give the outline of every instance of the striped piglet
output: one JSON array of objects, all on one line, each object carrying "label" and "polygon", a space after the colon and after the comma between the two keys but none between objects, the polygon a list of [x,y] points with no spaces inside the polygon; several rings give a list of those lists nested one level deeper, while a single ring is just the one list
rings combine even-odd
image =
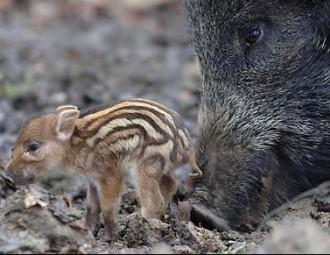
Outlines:
[{"label": "striped piglet", "polygon": [[91,177],[89,184],[86,217],[86,226],[93,232],[99,219],[99,215],[102,210],[104,220],[105,232],[111,240],[115,234],[116,224],[115,217],[124,187],[127,182],[133,182],[136,189],[141,206],[141,213],[146,218],[159,218],[166,208],[176,191],[178,182],[173,174],[174,170],[183,165],[191,166],[190,178],[199,177],[203,174],[196,163],[194,149],[187,131],[184,127],[178,114],[164,106],[152,101],[141,99],[129,99],[113,105],[95,109],[82,115],[76,106],[68,105],[58,107],[54,113],[46,114],[29,120],[23,127],[14,146],[11,159],[7,165],[5,174],[19,184],[24,184],[34,182],[35,178],[54,168],[59,169],[74,170]]}]

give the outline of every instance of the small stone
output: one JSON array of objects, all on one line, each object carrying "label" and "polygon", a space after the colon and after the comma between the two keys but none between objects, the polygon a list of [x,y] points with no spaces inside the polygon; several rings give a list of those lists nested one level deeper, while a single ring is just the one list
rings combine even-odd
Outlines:
[{"label": "small stone", "polygon": [[173,254],[173,252],[171,250],[170,246],[164,243],[158,243],[160,244],[156,244],[152,249],[150,253],[153,254]]},{"label": "small stone", "polygon": [[176,245],[178,246],[174,246],[173,249],[174,253],[177,254],[193,254],[196,252],[188,246],[186,245]]},{"label": "small stone", "polygon": [[34,206],[47,207],[49,203],[49,196],[47,192],[36,185],[31,185],[25,196],[24,201],[25,208],[30,208]]}]

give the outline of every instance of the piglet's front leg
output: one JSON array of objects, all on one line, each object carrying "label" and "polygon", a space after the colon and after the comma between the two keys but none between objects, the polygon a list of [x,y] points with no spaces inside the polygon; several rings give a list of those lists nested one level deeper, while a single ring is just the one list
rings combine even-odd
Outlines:
[{"label": "piglet's front leg", "polygon": [[159,219],[164,211],[165,203],[163,195],[162,195],[159,181],[157,177],[157,170],[155,170],[158,165],[157,164],[151,165],[153,164],[142,164],[138,169],[138,194],[141,205],[141,213],[144,218],[149,219]]},{"label": "piglet's front leg", "polygon": [[122,178],[118,176],[110,176],[100,181],[100,197],[101,207],[104,219],[104,229],[109,241],[113,240],[117,234],[116,215],[118,211],[118,206],[119,206],[122,187]]}]

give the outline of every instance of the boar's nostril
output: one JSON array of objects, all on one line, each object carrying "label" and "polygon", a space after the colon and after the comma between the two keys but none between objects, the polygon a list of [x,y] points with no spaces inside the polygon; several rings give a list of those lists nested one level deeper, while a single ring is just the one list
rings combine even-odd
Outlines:
[{"label": "boar's nostril", "polygon": [[199,168],[203,171],[207,166],[207,161],[204,154],[202,153],[198,153],[196,157],[197,164]]}]

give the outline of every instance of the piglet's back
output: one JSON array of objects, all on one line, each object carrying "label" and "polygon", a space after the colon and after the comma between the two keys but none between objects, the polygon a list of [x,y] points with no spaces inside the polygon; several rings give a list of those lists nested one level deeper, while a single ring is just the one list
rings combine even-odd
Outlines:
[{"label": "piglet's back", "polygon": [[174,164],[183,161],[191,147],[190,137],[179,115],[174,111],[158,103],[149,100],[141,99],[128,99],[130,100],[121,101],[113,105],[101,107],[82,113],[80,119],[77,120],[76,136],[84,140],[90,147],[95,148],[105,143],[108,148],[131,152],[139,147],[141,155],[168,154],[168,158],[163,159]]}]

